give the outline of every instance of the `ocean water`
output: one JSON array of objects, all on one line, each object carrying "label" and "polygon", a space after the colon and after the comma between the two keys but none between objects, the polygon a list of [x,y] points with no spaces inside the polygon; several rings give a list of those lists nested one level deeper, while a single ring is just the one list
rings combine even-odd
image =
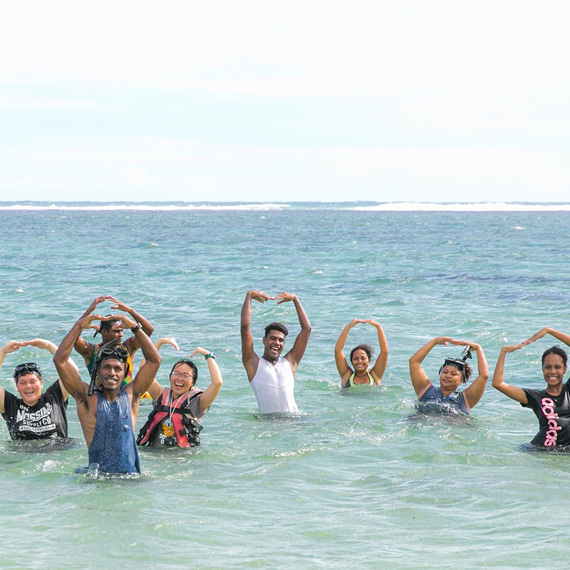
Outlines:
[{"label": "ocean water", "polygon": [[[203,421],[202,446],[196,450],[141,451],[142,475],[139,479],[94,479],[73,471],[87,464],[87,453],[72,400],[69,407],[71,442],[58,446],[11,443],[4,423],[0,426],[1,568],[10,568],[326,568],[564,568],[568,563],[570,456],[562,453],[531,453],[520,447],[534,436],[538,425],[534,414],[489,387],[470,418],[418,416],[408,373],[408,358],[432,336],[447,335],[481,343],[492,373],[501,346],[526,339],[546,324],[568,332],[570,291],[569,206],[426,205],[328,204],[158,204],[128,205],[0,203],[0,311],[4,340],[43,337],[58,343],[95,296],[112,294],[147,317],[155,325],[155,337],[174,336],[187,356],[197,345],[214,351],[225,381],[221,393]],[[297,293],[314,327],[307,351],[297,373],[296,400],[302,412],[298,418],[260,418],[240,358],[239,318],[245,293],[250,288]],[[341,393],[332,351],[339,333],[352,317],[374,318],[383,325],[391,349],[382,388],[364,387]],[[506,379],[517,386],[543,387],[539,355],[556,341],[547,337],[507,357]],[[281,319],[291,330],[289,346],[299,329],[293,304],[254,304],[252,331],[259,349],[266,323]],[[57,378],[47,352],[28,349],[7,356],[0,374],[0,384],[11,391],[13,365],[36,359],[48,380]],[[423,363],[433,381],[443,357],[460,355],[456,347],[436,347]],[[352,328],[347,345],[376,341],[372,327]],[[170,366],[181,355],[164,346],[160,379],[165,384]],[[199,359],[199,386],[207,383],[207,366]],[[151,405],[143,402],[137,425],[142,425]]]}]

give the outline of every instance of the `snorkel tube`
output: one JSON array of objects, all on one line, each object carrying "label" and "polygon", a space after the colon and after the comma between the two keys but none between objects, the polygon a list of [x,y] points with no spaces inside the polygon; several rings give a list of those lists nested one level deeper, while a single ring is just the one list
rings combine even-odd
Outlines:
[{"label": "snorkel tube", "polygon": [[458,359],[446,358],[443,365],[439,368],[439,375],[445,366],[452,366],[456,368],[461,372],[463,376],[462,383],[466,383],[470,377],[472,373],[472,369],[466,361],[472,358],[470,346],[466,346],[460,358]]}]

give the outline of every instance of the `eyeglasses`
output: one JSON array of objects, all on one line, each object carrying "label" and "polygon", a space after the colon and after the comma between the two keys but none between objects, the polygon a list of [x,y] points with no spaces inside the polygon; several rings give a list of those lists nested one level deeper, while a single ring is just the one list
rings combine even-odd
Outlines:
[{"label": "eyeglasses", "polygon": [[30,373],[37,374],[41,379],[42,373],[40,369],[35,362],[30,362],[28,363],[23,363],[16,366],[14,372],[13,376],[16,381],[20,376]]},{"label": "eyeglasses", "polygon": [[171,377],[175,379],[180,377],[181,378],[185,381],[187,381],[192,379],[192,375],[188,373],[181,373],[177,371],[173,371],[171,374]]}]

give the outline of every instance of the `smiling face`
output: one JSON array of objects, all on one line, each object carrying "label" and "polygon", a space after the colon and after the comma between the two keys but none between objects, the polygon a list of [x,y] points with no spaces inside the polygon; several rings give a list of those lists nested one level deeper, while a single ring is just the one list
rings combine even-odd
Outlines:
[{"label": "smiling face", "polygon": [[549,353],[544,358],[542,369],[544,378],[549,388],[556,387],[562,384],[564,375],[566,371],[566,366],[561,356],[557,354]]},{"label": "smiling face", "polygon": [[285,342],[285,334],[279,330],[271,329],[267,336],[263,338],[264,352],[263,358],[271,362],[276,362],[279,358],[284,348]]},{"label": "smiling face", "polygon": [[125,377],[126,364],[121,361],[121,360],[113,358],[102,359],[97,372],[97,375],[101,383],[102,390],[111,391],[120,390],[121,384]]},{"label": "smiling face", "polygon": [[360,349],[356,349],[353,353],[351,363],[353,367],[356,374],[364,374],[366,371],[370,363],[370,359],[368,355],[364,350]]},{"label": "smiling face", "polygon": [[43,383],[41,379],[37,374],[30,373],[28,374],[24,374],[18,377],[16,381],[16,388],[25,405],[32,406],[37,403],[42,394]]},{"label": "smiling face", "polygon": [[173,396],[178,397],[187,392],[191,389],[194,383],[194,373],[192,369],[188,364],[182,363],[176,365],[170,376],[170,383]]},{"label": "smiling face", "polygon": [[462,382],[463,378],[463,373],[454,366],[446,365],[442,367],[440,374],[440,388],[442,392],[447,393],[455,392]]}]

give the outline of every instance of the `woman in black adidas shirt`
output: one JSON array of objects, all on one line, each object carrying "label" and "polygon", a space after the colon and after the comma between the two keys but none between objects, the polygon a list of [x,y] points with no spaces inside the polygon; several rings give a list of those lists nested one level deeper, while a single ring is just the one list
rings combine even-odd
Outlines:
[{"label": "woman in black adidas shirt", "polygon": [[532,408],[539,421],[539,432],[533,439],[531,444],[548,448],[570,446],[570,381],[564,382],[564,375],[567,369],[567,354],[561,347],[554,346],[544,352],[542,356],[542,374],[547,387],[542,390],[515,387],[503,381],[506,354],[513,352],[549,334],[553,336],[570,347],[570,335],[565,334],[548,327],[544,327],[529,339],[517,345],[505,346],[501,350],[494,373],[492,384],[495,388],[514,400],[519,402],[522,406]]}]

